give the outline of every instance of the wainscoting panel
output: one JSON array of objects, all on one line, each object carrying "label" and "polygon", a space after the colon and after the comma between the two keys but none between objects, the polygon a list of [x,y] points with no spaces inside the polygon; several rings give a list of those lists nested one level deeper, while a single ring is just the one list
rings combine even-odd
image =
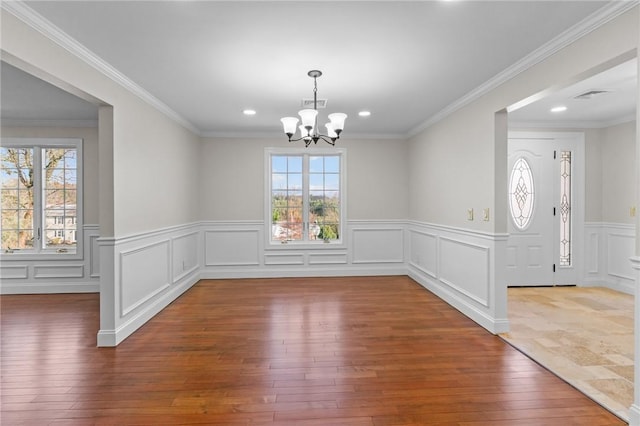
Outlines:
[{"label": "wainscoting panel", "polygon": [[260,265],[259,249],[260,245],[259,231],[252,229],[219,229],[205,231],[205,266],[239,266]]},{"label": "wainscoting panel", "polygon": [[635,237],[632,235],[627,235],[616,232],[609,232],[607,235],[607,270],[610,275],[627,280],[633,281],[634,277],[633,276],[634,272],[629,259],[633,256],[635,248]]},{"label": "wainscoting panel", "polygon": [[33,276],[37,279],[60,278],[82,278],[84,275],[84,266],[81,264],[50,264],[48,265],[35,265]]},{"label": "wainscoting panel", "polygon": [[172,239],[172,255],[173,277],[172,282],[175,283],[187,275],[193,272],[199,268],[198,259],[198,242],[199,232],[195,231],[192,233],[180,236]]},{"label": "wainscoting panel", "polygon": [[20,254],[2,254],[0,262],[0,294],[31,294],[81,292],[99,292],[99,252],[97,244],[99,229],[97,225],[84,225],[82,229],[82,240],[78,242],[79,254],[55,254],[25,257]]},{"label": "wainscoting panel", "polygon": [[404,263],[404,227],[398,227],[396,228],[354,228],[351,230],[352,252],[352,263],[356,264],[361,263]]},{"label": "wainscoting panel", "polygon": [[120,280],[121,316],[126,315],[168,287],[171,283],[169,262],[170,254],[170,241],[164,241],[120,253],[120,266],[121,276]]},{"label": "wainscoting panel", "polygon": [[410,260],[408,264],[408,275],[492,333],[500,333],[508,330],[508,322],[506,310],[506,265],[507,261],[506,248],[507,234],[489,234],[419,222],[409,222],[408,227],[410,242]]},{"label": "wainscoting panel", "polygon": [[[109,268],[101,274],[101,312],[101,328],[98,334],[98,346],[115,346],[141,326],[199,280],[201,266],[199,252],[201,246],[202,234],[198,222],[120,238],[106,239],[101,242],[101,254],[105,265],[111,264]],[[115,319],[104,315],[102,311],[116,313]]]},{"label": "wainscoting panel", "polygon": [[338,253],[309,253],[309,265],[344,265],[348,263],[348,256],[346,252],[342,252]]},{"label": "wainscoting panel", "polygon": [[636,272],[633,268],[630,260],[635,254],[635,226],[627,224],[594,222],[585,224],[585,259],[582,286],[601,286],[630,294],[634,294]]},{"label": "wainscoting panel", "polygon": [[276,253],[266,253],[264,256],[264,265],[293,265],[300,266],[305,265],[305,257],[303,253],[283,253],[280,252]]},{"label": "wainscoting panel", "polygon": [[464,295],[474,300],[485,307],[489,307],[488,297],[489,291],[489,247],[469,243],[456,239],[441,237],[439,250],[440,256],[440,281]]},{"label": "wainscoting panel", "polygon": [[411,242],[410,247],[410,252],[411,256],[410,263],[432,278],[437,278],[438,272],[438,251],[437,247],[438,243],[437,235],[430,233],[414,230],[410,231],[410,238]]},{"label": "wainscoting panel", "polygon": [[20,280],[27,279],[29,275],[28,272],[28,265],[12,265],[2,264],[0,267],[0,277],[4,280]]}]

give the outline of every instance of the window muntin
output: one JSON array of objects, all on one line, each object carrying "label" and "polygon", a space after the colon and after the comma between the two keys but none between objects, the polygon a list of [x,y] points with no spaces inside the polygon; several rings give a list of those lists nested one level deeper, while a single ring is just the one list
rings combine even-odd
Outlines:
[{"label": "window muntin", "polygon": [[37,254],[42,253],[76,253],[79,235],[78,231],[81,221],[81,191],[82,181],[77,177],[81,175],[82,141],[78,139],[10,139],[2,139],[0,150],[0,189],[1,193],[0,222],[1,246],[3,253],[14,252]]},{"label": "window muntin", "polygon": [[520,230],[526,229],[530,223],[533,214],[535,198],[535,193],[533,175],[530,167],[524,156],[517,159],[512,168],[509,184],[509,202],[511,215],[515,226]]},{"label": "window muntin", "polygon": [[269,176],[267,208],[271,226],[271,231],[268,239],[269,243],[309,243],[342,241],[342,228],[344,209],[343,192],[344,178],[344,150],[335,149],[328,151],[289,150],[267,149],[267,161]]}]

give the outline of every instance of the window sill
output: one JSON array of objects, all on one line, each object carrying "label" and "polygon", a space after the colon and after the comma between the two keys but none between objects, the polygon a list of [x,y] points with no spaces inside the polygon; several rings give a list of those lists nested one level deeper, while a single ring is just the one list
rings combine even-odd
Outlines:
[{"label": "window sill", "polygon": [[344,241],[334,241],[326,243],[322,241],[318,242],[306,242],[288,241],[286,242],[268,242],[265,248],[267,250],[329,250],[346,249],[347,247]]},{"label": "window sill", "polygon": [[0,254],[0,261],[4,262],[17,261],[27,261],[36,260],[40,261],[53,260],[82,260],[82,255],[76,251],[73,252],[59,253],[55,251],[44,251],[39,253],[17,250],[9,253],[2,251]]}]

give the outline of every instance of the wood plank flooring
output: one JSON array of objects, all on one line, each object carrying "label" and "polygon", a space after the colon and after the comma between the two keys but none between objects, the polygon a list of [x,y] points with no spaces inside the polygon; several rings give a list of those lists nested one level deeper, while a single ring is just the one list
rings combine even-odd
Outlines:
[{"label": "wood plank flooring", "polygon": [[251,424],[264,425],[563,425],[621,425],[625,423],[501,340],[490,334],[411,280],[399,277],[304,278],[245,280],[203,280],[116,348],[95,348],[99,306],[98,295],[1,296],[1,425]]}]

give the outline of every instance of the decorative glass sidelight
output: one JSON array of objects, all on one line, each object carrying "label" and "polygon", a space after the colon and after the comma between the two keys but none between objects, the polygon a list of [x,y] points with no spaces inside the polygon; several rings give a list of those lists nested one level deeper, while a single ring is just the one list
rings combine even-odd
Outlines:
[{"label": "decorative glass sidelight", "polygon": [[516,227],[520,230],[524,230],[529,224],[533,215],[535,196],[533,175],[530,167],[525,158],[521,157],[514,163],[511,173],[509,184],[509,202],[512,219]]},{"label": "decorative glass sidelight", "polygon": [[571,151],[561,151],[560,158],[560,251],[559,266],[571,266],[571,176],[571,163],[572,155]]}]

